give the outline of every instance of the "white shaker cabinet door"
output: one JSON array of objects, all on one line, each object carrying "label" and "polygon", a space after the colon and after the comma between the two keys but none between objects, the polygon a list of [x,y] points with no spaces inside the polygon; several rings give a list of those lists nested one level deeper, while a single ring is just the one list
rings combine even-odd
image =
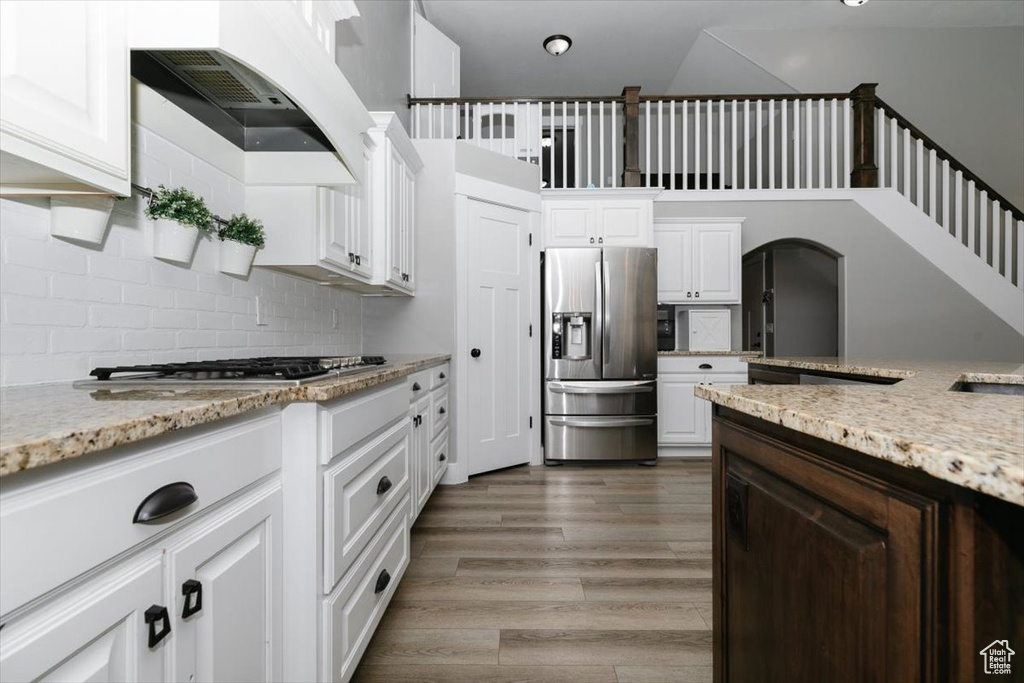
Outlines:
[{"label": "white shaker cabinet door", "polygon": [[[162,681],[166,645],[175,634],[173,607],[163,599],[161,554],[153,551],[142,558],[134,559],[25,616],[0,631],[0,678],[4,681],[52,681],[69,682]],[[168,617],[155,620],[152,626],[146,623],[146,613],[151,607],[153,616],[163,606]],[[151,627],[159,639],[151,649],[149,633]],[[164,635],[165,627],[172,630]]]},{"label": "white shaker cabinet door", "polygon": [[692,268],[692,246],[691,239],[692,231],[689,226],[674,226],[670,229],[659,228],[654,234],[654,244],[658,251],[658,301],[664,303],[693,303],[693,289],[691,284]]},{"label": "white shaker cabinet door", "polygon": [[545,234],[545,248],[577,247],[597,245],[597,230],[595,224],[594,202],[571,200],[544,200],[543,205],[543,219]]},{"label": "white shaker cabinet door", "polygon": [[653,245],[653,225],[650,213],[652,203],[648,200],[633,201],[613,200],[595,201],[597,229],[600,243],[606,246],[637,247],[648,247]]},{"label": "white shaker cabinet door", "polygon": [[662,445],[690,445],[707,443],[710,439],[707,422],[706,402],[694,396],[694,389],[704,376],[699,374],[661,374],[658,379],[658,443]]},{"label": "white shaker cabinet door", "polygon": [[740,229],[738,224],[698,224],[692,226],[692,235],[694,255],[693,289],[694,303],[741,303],[741,262]]},{"label": "white shaker cabinet door", "polygon": [[172,642],[172,679],[178,681],[280,681],[282,676],[282,604],[281,510],[282,498],[280,481],[262,486],[209,518],[197,523],[181,542],[167,550],[172,613],[177,633]]},{"label": "white shaker cabinet door", "polygon": [[[126,3],[110,1],[73,1],[35,2],[6,0],[0,3],[0,92],[0,149],[51,171],[38,173],[43,184],[59,182],[84,183],[104,191],[129,194],[129,67],[126,37]],[[4,181],[5,185],[19,182],[17,167]]]}]

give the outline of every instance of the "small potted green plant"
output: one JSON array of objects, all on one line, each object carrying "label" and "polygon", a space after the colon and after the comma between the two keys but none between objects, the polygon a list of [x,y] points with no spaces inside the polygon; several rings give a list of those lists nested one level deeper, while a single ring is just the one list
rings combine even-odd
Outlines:
[{"label": "small potted green plant", "polygon": [[263,247],[265,243],[265,235],[262,222],[256,219],[252,219],[243,213],[232,215],[225,225],[218,230],[218,236],[221,241],[220,250],[220,268],[221,272],[244,277],[248,275],[257,250]]},{"label": "small potted green plant", "polygon": [[51,234],[56,237],[79,244],[98,245],[103,242],[114,203],[114,197],[105,195],[69,195],[51,197]]},{"label": "small potted green plant", "polygon": [[153,194],[145,210],[146,216],[154,221],[154,257],[180,263],[190,263],[200,232],[210,232],[213,215],[202,199],[184,187],[167,188],[162,183]]}]

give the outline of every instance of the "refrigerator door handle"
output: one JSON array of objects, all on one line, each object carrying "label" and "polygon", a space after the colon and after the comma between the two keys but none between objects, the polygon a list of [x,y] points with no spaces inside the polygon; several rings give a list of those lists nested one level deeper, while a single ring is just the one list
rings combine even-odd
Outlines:
[{"label": "refrigerator door handle", "polygon": [[549,421],[551,425],[556,426],[591,428],[610,428],[631,427],[648,426],[653,424],[654,420],[650,418],[597,419],[590,419],[550,417]]},{"label": "refrigerator door handle", "polygon": [[595,264],[595,307],[594,316],[595,322],[593,335],[597,336],[592,347],[600,350],[593,353],[593,361],[600,373],[603,366],[605,355],[604,341],[605,337],[605,302],[602,272],[602,260],[599,259]]},{"label": "refrigerator door handle", "polygon": [[577,383],[567,382],[558,382],[548,381],[548,389],[554,393],[577,394],[620,394],[649,393],[655,390],[652,382],[625,382],[612,384],[605,382],[600,386],[596,386],[591,382],[581,382]]},{"label": "refrigerator door handle", "polygon": [[[602,328],[605,327],[608,321],[607,311],[604,303],[610,299],[610,288],[608,262],[604,260],[602,251],[602,259],[599,264],[601,270],[599,280],[603,289],[600,308],[602,319]],[[602,345],[602,354],[601,363],[605,363],[609,353],[608,346],[608,334],[604,333],[604,329],[602,329],[603,334],[601,339]]]}]

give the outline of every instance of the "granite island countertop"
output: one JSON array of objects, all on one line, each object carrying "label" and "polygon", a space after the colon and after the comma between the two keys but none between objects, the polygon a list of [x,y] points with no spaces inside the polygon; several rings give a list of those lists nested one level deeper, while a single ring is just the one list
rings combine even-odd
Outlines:
[{"label": "granite island countertop", "polygon": [[703,385],[695,387],[695,395],[720,405],[904,467],[922,470],[937,478],[1020,505],[1024,505],[1024,397],[948,391],[958,381],[982,381],[1009,384],[1024,384],[1024,366],[1014,363],[929,361],[834,358],[745,358],[748,362],[766,366],[901,379],[892,385]]},{"label": "granite island countertop", "polygon": [[69,382],[0,388],[0,477],[33,468],[153,437],[168,432],[204,424],[270,406],[294,402],[318,402],[331,400],[392,381],[450,360],[450,355],[388,354],[389,365],[337,378],[326,379],[301,386],[256,385],[239,388],[188,386],[172,389],[138,388],[76,389]]}]

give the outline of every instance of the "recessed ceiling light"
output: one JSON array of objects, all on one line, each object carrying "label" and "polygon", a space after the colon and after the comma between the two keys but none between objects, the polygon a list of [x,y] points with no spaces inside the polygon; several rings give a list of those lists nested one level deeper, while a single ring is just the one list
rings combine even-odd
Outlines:
[{"label": "recessed ceiling light", "polygon": [[840,0],[847,6],[854,7],[861,6],[867,3],[869,0]]},{"label": "recessed ceiling light", "polygon": [[558,56],[569,50],[572,45],[572,41],[568,36],[556,34],[548,37],[543,42],[544,49],[553,56]]}]

